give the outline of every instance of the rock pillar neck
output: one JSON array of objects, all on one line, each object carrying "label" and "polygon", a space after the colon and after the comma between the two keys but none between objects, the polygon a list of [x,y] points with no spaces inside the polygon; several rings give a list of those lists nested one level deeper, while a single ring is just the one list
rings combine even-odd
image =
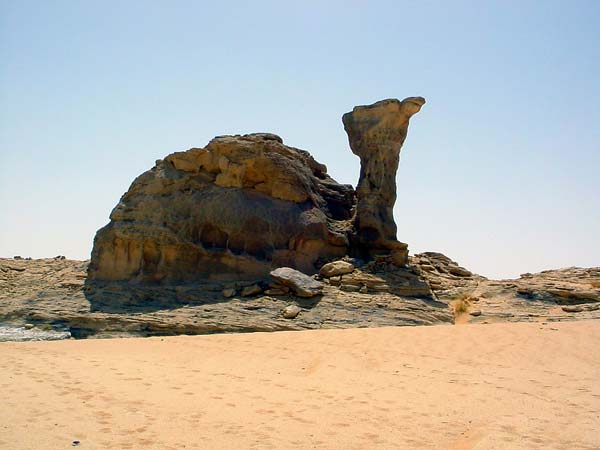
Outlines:
[{"label": "rock pillar neck", "polygon": [[396,199],[396,175],[399,163],[400,150],[406,138],[410,118],[420,110],[425,101],[422,97],[410,97],[401,101],[394,99],[383,100],[367,106],[358,106],[344,115],[342,119],[352,152],[360,157],[361,169],[357,189],[357,204],[353,221],[355,232],[353,246],[360,256],[370,258],[377,255],[392,254],[396,263],[405,265],[408,255],[407,245],[398,241],[396,235],[397,229],[393,215],[393,209]]}]

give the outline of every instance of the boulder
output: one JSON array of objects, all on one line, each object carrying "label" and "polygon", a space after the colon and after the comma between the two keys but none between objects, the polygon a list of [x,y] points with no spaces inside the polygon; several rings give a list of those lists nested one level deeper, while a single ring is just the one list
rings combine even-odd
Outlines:
[{"label": "boulder", "polygon": [[335,276],[350,273],[354,270],[354,265],[348,262],[341,260],[328,263],[322,266],[319,272],[321,276],[329,278]]},{"label": "boulder", "polygon": [[288,319],[292,319],[296,318],[301,311],[301,310],[298,306],[294,305],[289,305],[282,310],[282,314],[283,318]]},{"label": "boulder", "polygon": [[110,223],[96,233],[88,274],[91,280],[121,280],[145,282],[191,281],[204,278],[219,279],[251,279],[266,276],[273,267],[289,266],[315,274],[317,261],[344,256],[349,252],[348,235],[355,196],[352,186],[339,184],[328,175],[326,166],[315,161],[308,152],[284,145],[280,137],[271,134],[259,133],[240,136],[223,136],[213,139],[206,147],[170,154],[136,179],[110,215]]},{"label": "boulder", "polygon": [[407,245],[397,241],[396,233],[397,229],[393,215],[393,209],[396,199],[396,174],[398,167],[400,150],[406,138],[410,118],[421,109],[425,101],[422,97],[410,97],[401,101],[394,99],[383,100],[367,106],[358,106],[344,115],[342,119],[352,152],[360,157],[361,167],[359,180],[356,192],[357,202],[354,224],[356,232],[354,244],[361,257],[370,257],[377,254],[395,254],[397,263],[406,263],[408,255]]},{"label": "boulder", "polygon": [[283,285],[289,287],[294,294],[299,297],[313,297],[317,295],[321,295],[324,287],[322,283],[299,271],[288,267],[281,267],[270,272],[271,277],[278,283]]}]

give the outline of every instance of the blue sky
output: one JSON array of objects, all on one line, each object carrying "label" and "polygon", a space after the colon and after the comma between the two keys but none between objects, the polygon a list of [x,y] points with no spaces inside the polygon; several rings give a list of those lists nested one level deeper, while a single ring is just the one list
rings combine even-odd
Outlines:
[{"label": "blue sky", "polygon": [[412,252],[440,251],[482,275],[511,278],[523,272],[566,266],[600,266],[600,1],[473,1],[405,2],[397,1],[327,2],[73,1],[0,1],[0,228],[0,256],[46,257],[62,254],[72,258],[88,259],[95,231],[108,222],[108,215],[134,178],[168,153],[205,145],[214,135],[269,131],[281,135],[287,144],[309,150],[339,182],[357,184],[359,160],[350,152],[340,116],[355,105],[392,97],[424,96],[428,102],[413,120],[401,155],[396,212],[399,239],[408,243]]}]

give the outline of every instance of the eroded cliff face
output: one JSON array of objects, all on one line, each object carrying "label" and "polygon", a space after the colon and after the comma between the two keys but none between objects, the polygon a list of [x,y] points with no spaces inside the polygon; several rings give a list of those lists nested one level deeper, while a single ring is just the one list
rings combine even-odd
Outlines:
[{"label": "eroded cliff face", "polygon": [[408,256],[407,245],[398,241],[396,235],[397,229],[393,215],[393,209],[396,199],[396,175],[398,167],[400,150],[406,138],[410,118],[419,111],[426,101],[421,97],[410,97],[401,101],[394,99],[382,100],[371,105],[355,107],[352,112],[344,114],[342,120],[349,139],[350,148],[361,159],[361,168],[357,191],[357,205],[354,220],[355,232],[353,245],[365,258],[381,254],[393,254],[400,265],[406,263]]},{"label": "eroded cliff face", "polygon": [[272,267],[289,266],[313,274],[321,262],[348,254],[348,231],[356,194],[351,186],[339,184],[329,177],[325,166],[317,162],[305,151],[286,146],[278,136],[262,133],[239,136],[224,136],[215,138],[205,147],[171,154],[136,179],[111,214],[109,224],[98,231],[95,239],[89,271],[90,280],[181,281],[203,278],[234,279],[266,276]]}]

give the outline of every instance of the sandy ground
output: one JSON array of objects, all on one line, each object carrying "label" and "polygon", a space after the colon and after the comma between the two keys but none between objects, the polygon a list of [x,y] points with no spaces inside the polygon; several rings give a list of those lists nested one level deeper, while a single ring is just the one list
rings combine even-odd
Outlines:
[{"label": "sandy ground", "polygon": [[532,323],[311,331],[159,338],[67,341],[0,344],[0,449],[70,449],[77,440],[81,449],[403,449],[600,449],[600,320],[541,324]]}]

